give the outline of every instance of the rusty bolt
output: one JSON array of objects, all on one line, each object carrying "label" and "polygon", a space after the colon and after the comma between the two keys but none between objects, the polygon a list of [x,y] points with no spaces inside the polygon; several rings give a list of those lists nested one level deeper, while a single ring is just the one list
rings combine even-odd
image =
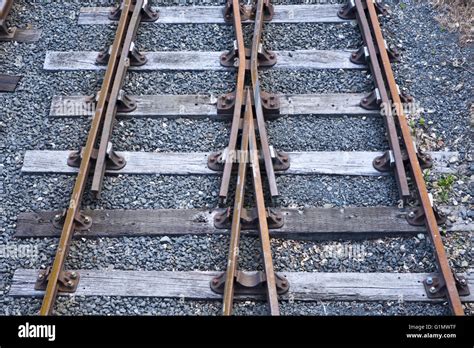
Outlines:
[{"label": "rusty bolt", "polygon": [[68,288],[72,288],[74,285],[74,283],[70,280],[66,282],[66,285]]},{"label": "rusty bolt", "polygon": [[218,280],[217,279],[213,279],[212,282],[213,285],[217,285],[218,284]]},{"label": "rusty bolt", "polygon": [[275,107],[276,104],[273,102],[271,102],[270,105],[271,107]]}]

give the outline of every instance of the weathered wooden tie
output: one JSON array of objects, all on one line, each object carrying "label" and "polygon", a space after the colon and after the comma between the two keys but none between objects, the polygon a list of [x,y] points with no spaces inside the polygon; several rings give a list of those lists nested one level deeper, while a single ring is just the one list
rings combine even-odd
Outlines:
[{"label": "weathered wooden tie", "polygon": [[[279,274],[284,276],[291,284],[288,292],[279,296],[280,300],[317,301],[377,301],[426,302],[442,302],[446,299],[428,299],[422,282],[429,276],[434,277],[437,273],[330,273],[308,272],[283,272]],[[222,296],[213,292],[209,286],[211,279],[217,276],[220,272],[204,272],[140,271],[100,270],[77,270],[82,275],[76,292],[71,296],[109,296],[179,298],[197,300],[221,300]],[[15,272],[8,295],[16,297],[40,297],[44,293],[33,289],[39,271],[32,269],[20,269]],[[244,296],[236,294],[235,299],[248,299],[263,300],[263,295],[248,295]],[[466,278],[471,284],[474,280],[474,270],[470,269],[466,274]],[[464,302],[474,302],[474,292],[468,296],[460,298]],[[69,295],[60,292],[59,295]]]}]

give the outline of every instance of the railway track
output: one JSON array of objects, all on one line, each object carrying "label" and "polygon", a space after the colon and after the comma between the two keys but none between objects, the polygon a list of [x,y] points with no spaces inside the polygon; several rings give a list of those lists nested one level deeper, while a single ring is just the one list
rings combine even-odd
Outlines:
[{"label": "railway track", "polygon": [[[417,149],[402,106],[410,99],[401,95],[395,80],[390,61],[398,55],[387,47],[377,15],[384,13],[384,6],[371,1],[351,0],[340,9],[333,6],[305,8],[304,12],[294,11],[299,6],[273,6],[269,0],[258,0],[253,7],[242,6],[238,0],[229,0],[217,19],[215,8],[199,7],[176,16],[169,7],[159,15],[145,0],[126,0],[110,12],[100,8],[84,10],[82,23],[106,23],[117,20],[117,29],[112,47],[97,53],[80,53],[83,59],[77,60],[75,52],[47,52],[45,69],[57,70],[106,69],[102,86],[96,97],[55,98],[51,111],[51,116],[76,117],[78,107],[66,108],[72,104],[94,111],[85,147],[68,154],[38,153],[26,155],[24,172],[64,172],[77,174],[69,205],[64,212],[42,212],[20,215],[17,237],[61,236],[53,264],[32,280],[30,271],[20,270],[15,274],[11,291],[14,296],[44,295],[40,315],[52,315],[57,295],[67,293],[100,293],[100,285],[93,282],[104,276],[98,273],[64,269],[73,236],[116,236],[121,214],[128,225],[120,232],[129,236],[136,225],[142,226],[138,234],[191,234],[231,232],[226,272],[157,272],[147,285],[152,288],[142,296],[183,297],[201,299],[222,299],[224,316],[232,314],[234,298],[267,299],[270,315],[280,315],[279,300],[313,300],[327,296],[328,289],[350,279],[350,287],[335,291],[333,299],[352,298],[352,288],[362,287],[358,296],[362,299],[396,298],[399,288],[407,289],[406,301],[448,301],[453,315],[464,315],[461,300],[473,301],[468,286],[471,275],[457,275],[450,267],[437,224],[444,222],[441,210],[434,206],[425,184],[422,169],[443,170],[443,160],[438,153],[426,154]],[[374,214],[363,208],[357,210],[361,220],[345,221],[344,213],[320,209],[308,210],[305,216],[277,207],[275,199],[279,194],[276,177],[280,175],[334,173],[330,163],[341,158],[330,155],[325,159],[321,153],[282,153],[271,147],[265,121],[292,114],[345,113],[383,115],[390,150],[383,153],[348,154],[346,169],[337,169],[344,175],[395,175],[400,199],[404,208],[380,209]],[[328,233],[328,224],[318,225],[318,219],[330,221],[334,235],[353,238],[356,234],[378,236],[427,232],[433,244],[438,272],[434,274],[392,275],[334,275],[275,272],[270,240],[271,236],[311,236]],[[191,174],[222,175],[215,211],[173,211],[117,212],[87,212],[82,209],[82,199],[90,175],[92,179],[90,191],[99,198],[105,173],[126,173]],[[180,115],[184,117],[211,117],[232,122],[228,145],[224,150],[209,154],[160,154],[146,155],[116,153],[110,137],[117,117]],[[295,17],[312,23],[317,15],[323,21],[357,20],[364,44],[357,52],[325,52],[315,51],[275,52],[266,49],[262,37],[265,21],[295,21]],[[259,74],[260,69],[332,69],[340,67],[350,69],[370,69],[376,89],[368,96],[276,95],[262,90]],[[234,48],[222,53],[208,52],[141,53],[134,44],[140,23],[159,21],[163,14],[165,23],[226,22],[234,26]],[[236,90],[218,97],[188,96],[129,96],[122,90],[128,68],[136,70],[211,70],[236,69]],[[263,270],[250,272],[239,270],[239,242],[243,230],[257,234],[260,240]],[[388,292],[377,296],[361,284],[373,281]],[[245,47],[243,24],[253,26],[251,46]],[[106,274],[112,284],[120,284],[127,273]],[[382,212],[391,226],[371,225],[369,216],[378,221]],[[61,168],[51,164],[63,157]],[[230,192],[234,180],[236,189]],[[127,287],[133,294],[133,284]],[[155,227],[147,228],[147,222]]]},{"label": "railway track", "polygon": [[[7,20],[13,5],[13,0],[2,0],[0,3],[0,42],[10,41],[25,42],[34,42],[39,40],[42,31],[19,29],[13,26],[8,26]],[[0,73],[0,92],[14,92],[22,76],[16,76]]]},{"label": "railway track", "polygon": [[116,154],[113,150],[110,141],[115,115],[119,107],[126,110],[130,110],[136,107],[135,102],[124,95],[122,87],[126,72],[130,65],[140,65],[146,63],[146,58],[139,53],[133,43],[140,23],[144,14],[152,19],[158,15],[151,11],[143,0],[132,1],[128,0],[114,13],[120,13],[116,35],[112,46],[97,56],[97,64],[108,62],[103,84],[98,95],[96,109],[85,147],[79,151],[70,155],[69,164],[73,166],[79,165],[79,170],[69,205],[64,214],[55,216],[56,221],[62,220],[63,226],[57,252],[52,267],[41,273],[38,277],[40,284],[46,284],[45,294],[40,312],[41,316],[51,314],[59,288],[73,290],[77,287],[79,277],[76,272],[68,272],[64,270],[64,265],[74,231],[81,228],[87,228],[92,221],[89,217],[81,214],[81,202],[91,168],[94,167],[91,191],[98,197],[100,194],[106,166],[116,169],[122,168],[126,163],[125,159]]}]

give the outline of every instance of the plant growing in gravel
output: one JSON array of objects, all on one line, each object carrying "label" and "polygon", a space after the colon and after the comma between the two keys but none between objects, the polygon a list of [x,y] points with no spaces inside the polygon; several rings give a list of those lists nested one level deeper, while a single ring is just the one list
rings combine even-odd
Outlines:
[{"label": "plant growing in gravel", "polygon": [[430,181],[430,179],[431,173],[429,169],[425,169],[423,172],[423,176],[424,180],[426,183]]},{"label": "plant growing in gravel", "polygon": [[450,174],[448,176],[444,175],[435,183],[434,184],[435,187],[439,188],[438,195],[439,200],[444,203],[448,202],[449,196],[450,191],[451,193],[453,183],[456,179],[455,175]]}]

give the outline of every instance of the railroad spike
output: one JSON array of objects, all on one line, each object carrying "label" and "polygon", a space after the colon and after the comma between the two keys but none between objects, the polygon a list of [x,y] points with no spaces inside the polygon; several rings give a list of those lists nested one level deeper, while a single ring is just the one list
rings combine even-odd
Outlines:
[{"label": "railroad spike", "polygon": [[[58,282],[58,291],[64,293],[72,293],[76,292],[79,282],[80,278],[80,274],[75,271],[61,271],[59,275]],[[45,291],[49,280],[52,269],[52,267],[50,266],[45,269],[39,271],[34,287],[34,290]],[[70,275],[74,274],[74,278]]]},{"label": "railroad spike", "polygon": [[[266,120],[279,118],[280,114],[280,100],[278,95],[273,94],[261,91],[263,92],[260,93],[262,102],[262,107],[264,114]],[[217,98],[217,113],[220,115],[233,115],[235,107],[235,100],[236,92],[234,91],[229,93],[222,95]],[[246,102],[244,101],[242,104],[242,109],[245,109]],[[252,100],[252,105],[255,105],[254,100]]]},{"label": "railroad spike", "polygon": [[377,170],[381,172],[387,172],[391,170],[392,170],[395,165],[395,159],[393,155],[393,151],[389,150],[386,150],[381,156],[377,156],[373,161],[373,167]]},{"label": "railroad spike", "polygon": [[[357,51],[352,53],[350,59],[351,62],[355,64],[364,65],[369,61],[369,52],[366,45],[362,45]],[[386,41],[385,42],[386,50],[388,54],[389,58],[391,62],[398,62],[400,59],[400,55],[398,51],[394,48],[391,48],[387,46]],[[375,49],[377,56],[380,57],[380,52],[377,46],[376,45]]]},{"label": "railroad spike", "polygon": [[[142,22],[154,22],[158,20],[159,16],[159,12],[152,9],[151,5],[148,2],[148,0],[144,0],[141,12],[140,13],[140,17]],[[124,4],[124,1],[122,0],[120,4],[110,12],[108,16],[109,20],[115,21],[119,20],[122,13],[123,8]],[[129,9],[131,13],[134,9],[134,5]]]},{"label": "railroad spike", "polygon": [[[428,298],[433,299],[444,298],[447,292],[446,285],[442,277],[436,276],[428,276],[423,282],[424,287]],[[470,296],[470,291],[467,280],[465,277],[458,274],[452,270],[453,278],[454,276],[455,283],[459,296]]]},{"label": "railroad spike", "polygon": [[[255,207],[251,209],[243,209],[241,216],[241,230],[256,230],[258,227],[258,213]],[[225,208],[223,209],[217,209],[214,218],[214,227],[217,229],[230,229],[232,221],[232,212],[231,208]],[[266,212],[267,222],[270,229],[278,229],[284,226],[284,218],[283,214],[279,210],[271,208],[267,208]]]},{"label": "railroad spike", "polygon": [[119,95],[117,99],[117,112],[120,113],[129,113],[137,109],[137,101],[127,94],[122,89],[119,91]]},{"label": "railroad spike", "polygon": [[342,19],[348,20],[355,19],[356,17],[356,9],[355,5],[354,0],[348,0],[341,8],[338,12],[337,15]]},{"label": "railroad spike", "polygon": [[368,46],[361,46],[357,51],[352,53],[350,57],[350,61],[355,64],[363,65],[367,64],[368,58],[369,60],[369,53],[367,47]]},{"label": "railroad spike", "polygon": [[[265,22],[269,22],[273,19],[274,13],[274,7],[270,0],[264,0],[263,3],[263,21]],[[252,7],[251,14],[252,15],[250,15],[252,19],[255,19],[256,15],[256,13],[258,2],[254,2]]]},{"label": "railroad spike", "polygon": [[[224,20],[228,23],[232,23],[234,19],[234,17],[233,0],[227,0],[226,4],[223,10]],[[239,8],[241,19],[242,22],[246,21],[250,19],[251,15],[250,11],[248,10],[246,6],[241,4]]]},{"label": "railroad spike", "polygon": [[[133,41],[130,48],[128,53],[129,63],[130,66],[141,66],[147,63],[147,58],[144,54],[139,52]],[[96,61],[96,65],[107,65],[109,61],[111,53],[112,47],[113,46],[109,46],[109,47],[99,52]],[[120,54],[117,56],[120,57]]]},{"label": "railroad spike", "polygon": [[[434,161],[430,154],[423,152],[416,147],[416,144],[414,144],[414,147],[416,151],[416,155],[420,166],[422,170],[432,168]],[[410,163],[408,155],[406,151],[401,152],[403,156],[403,160],[406,166],[410,166]]]},{"label": "railroad spike", "polygon": [[[424,211],[422,207],[417,207],[411,211],[406,215],[406,219],[409,224],[415,226],[424,226],[425,224],[426,219]],[[437,224],[440,225],[444,224],[446,221],[446,216],[443,212],[439,211],[437,207],[433,205],[432,209],[436,219]]]},{"label": "railroad spike", "polygon": [[[258,67],[266,67],[268,68],[274,66],[277,62],[277,55],[273,52],[265,49],[261,43],[260,43],[258,47]],[[238,50],[235,46],[231,49],[221,54],[220,59],[220,63],[222,66],[232,68],[230,67],[238,68],[240,64],[239,57]],[[246,58],[245,65],[246,70],[250,70],[250,65],[251,49],[247,48],[245,50],[246,54]]]},{"label": "railroad spike", "polygon": [[[113,150],[112,143],[109,141],[106,156],[106,170],[112,170],[116,171],[121,169],[125,167],[127,162],[123,156],[119,155]],[[80,167],[83,157],[84,147],[79,150],[73,151],[69,154],[67,162],[68,166],[73,167]],[[98,152],[98,148],[94,148],[90,160],[91,162],[95,162],[97,160]]]},{"label": "railroad spike", "polygon": [[360,105],[363,108],[369,110],[376,110],[380,109],[381,103],[382,102],[380,94],[378,88],[375,88],[372,92],[361,100]]}]

